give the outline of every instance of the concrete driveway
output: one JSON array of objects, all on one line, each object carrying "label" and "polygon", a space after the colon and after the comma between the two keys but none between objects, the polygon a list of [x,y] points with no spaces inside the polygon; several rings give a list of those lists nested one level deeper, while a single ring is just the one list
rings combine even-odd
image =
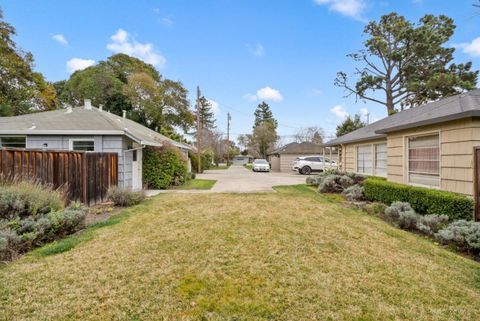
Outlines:
[{"label": "concrete driveway", "polygon": [[258,192],[273,192],[273,186],[282,185],[293,185],[305,183],[306,176],[293,172],[284,173],[276,172],[271,172],[267,173],[261,172],[253,172],[242,166],[232,165],[228,170],[208,170],[202,174],[198,174],[196,178],[207,179],[213,179],[218,181],[209,192],[235,192],[239,193]]}]

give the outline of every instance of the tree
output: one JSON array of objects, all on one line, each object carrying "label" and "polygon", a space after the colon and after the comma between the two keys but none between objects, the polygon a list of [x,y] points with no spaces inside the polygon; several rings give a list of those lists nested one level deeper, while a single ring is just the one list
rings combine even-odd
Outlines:
[{"label": "tree", "polygon": [[176,132],[176,128],[181,128],[185,133],[193,124],[193,115],[189,108],[188,92],[181,82],[164,79],[154,67],[136,58],[121,54],[110,56],[106,61],[101,61],[96,65],[74,73],[66,82],[55,82],[55,88],[59,94],[62,102],[72,105],[80,105],[84,98],[91,98],[94,105],[103,105],[106,110],[121,116],[125,109],[129,118],[163,134],[175,140],[183,140]]},{"label": "tree", "polygon": [[249,136],[249,148],[255,155],[264,158],[268,157],[267,156],[269,151],[273,149],[278,138],[275,129],[272,128],[271,124],[267,123],[263,123],[258,125],[254,127],[252,135]]},{"label": "tree", "polygon": [[263,101],[263,102],[258,105],[254,113],[255,120],[254,123],[254,127],[268,122],[275,131],[278,125],[277,121],[273,118],[273,114],[269,106],[266,102]]},{"label": "tree", "polygon": [[366,123],[362,121],[359,114],[357,114],[352,118],[350,115],[346,117],[342,123],[336,127],[336,136],[339,137],[366,126]]},{"label": "tree", "polygon": [[311,126],[313,127],[302,128],[297,131],[294,136],[294,141],[298,143],[307,142],[311,142],[317,144],[322,144],[323,142],[323,137],[325,136],[324,132],[322,128],[315,126]]},{"label": "tree", "polygon": [[[373,21],[367,24],[364,31],[368,38],[364,43],[365,49],[348,56],[363,64],[355,73],[359,78],[354,86],[349,85],[347,74],[339,71],[335,80],[335,85],[345,88],[350,95],[355,94],[357,98],[372,101],[386,106],[389,115],[399,110],[418,106],[429,101],[435,100],[475,88],[479,71],[471,71],[472,63],[458,64],[452,63],[455,48],[451,46],[446,46],[456,27],[453,20],[443,15],[438,16],[426,15],[420,19],[417,24],[412,23],[396,13],[391,13],[381,17],[379,21]],[[384,98],[378,97],[377,90],[384,94]]]},{"label": "tree", "polygon": [[123,87],[123,92],[129,102],[133,107],[131,111],[134,117],[139,122],[152,129],[160,132],[165,131],[169,131],[176,127],[182,127],[185,131],[193,124],[193,116],[189,110],[188,105],[187,92],[180,83],[171,81],[157,81],[145,72],[130,74],[127,79],[127,83]]},{"label": "tree", "polygon": [[240,149],[240,153],[244,154],[242,155],[247,155],[248,153],[248,151],[249,139],[247,135],[241,134],[242,135],[238,135],[237,140],[238,145]]},{"label": "tree", "polygon": [[50,83],[46,82],[42,74],[33,71],[33,58],[32,54],[28,52],[24,52],[17,47],[13,39],[16,34],[15,28],[11,25],[3,20],[3,14],[0,8],[0,116],[7,116],[18,115],[55,108],[56,102],[56,95],[55,91]]},{"label": "tree", "polygon": [[194,115],[194,130],[193,134],[196,135],[197,123],[197,115],[199,115],[200,123],[202,129],[212,130],[216,128],[215,121],[215,115],[212,109],[212,105],[211,105],[210,101],[203,96],[199,97],[199,108],[195,110]]}]

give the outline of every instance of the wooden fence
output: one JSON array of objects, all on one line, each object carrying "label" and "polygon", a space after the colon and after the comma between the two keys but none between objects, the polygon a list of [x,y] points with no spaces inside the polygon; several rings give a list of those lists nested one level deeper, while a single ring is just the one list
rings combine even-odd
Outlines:
[{"label": "wooden fence", "polygon": [[117,153],[99,153],[89,152],[67,151],[31,150],[7,148],[0,148],[0,177],[7,180],[12,180],[20,178],[26,178],[35,180],[44,184],[48,184],[56,188],[65,188],[68,200],[77,200],[88,205],[94,204],[105,200],[107,191],[110,186],[114,186],[118,184],[118,157]]}]

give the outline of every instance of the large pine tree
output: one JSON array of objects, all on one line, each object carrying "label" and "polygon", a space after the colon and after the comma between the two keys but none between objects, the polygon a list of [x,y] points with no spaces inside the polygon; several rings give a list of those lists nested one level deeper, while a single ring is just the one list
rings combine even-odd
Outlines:
[{"label": "large pine tree", "polygon": [[197,127],[197,116],[199,113],[200,124],[201,122],[202,129],[212,130],[216,128],[215,121],[215,115],[213,110],[212,109],[212,105],[208,99],[207,99],[203,96],[201,96],[199,100],[200,104],[198,110],[195,111],[195,130]]},{"label": "large pine tree", "polygon": [[262,124],[268,124],[275,129],[277,128],[278,124],[274,117],[269,105],[265,102],[264,101],[258,105],[254,113],[254,115],[255,119],[253,128]]}]

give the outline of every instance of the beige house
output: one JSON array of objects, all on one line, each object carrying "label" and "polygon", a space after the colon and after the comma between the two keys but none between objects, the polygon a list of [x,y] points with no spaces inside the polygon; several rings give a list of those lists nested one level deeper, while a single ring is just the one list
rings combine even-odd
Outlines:
[{"label": "beige house", "polygon": [[325,148],[321,145],[309,142],[301,142],[303,143],[292,142],[277,149],[273,151],[268,155],[268,159],[271,165],[272,171],[283,172],[288,172],[292,171],[292,166],[293,162],[297,157],[315,155],[322,155],[326,152],[325,157],[336,161],[338,157],[335,151],[328,149],[325,152]]},{"label": "beige house", "polygon": [[474,197],[477,202],[478,196],[476,184],[480,176],[475,165],[478,161],[477,150],[480,146],[480,90],[476,90],[463,94],[450,97],[415,108],[403,111],[343,136],[330,141],[324,146],[335,146],[339,148],[339,165],[343,170],[385,177],[390,181],[399,183],[423,186],[454,192]]}]

